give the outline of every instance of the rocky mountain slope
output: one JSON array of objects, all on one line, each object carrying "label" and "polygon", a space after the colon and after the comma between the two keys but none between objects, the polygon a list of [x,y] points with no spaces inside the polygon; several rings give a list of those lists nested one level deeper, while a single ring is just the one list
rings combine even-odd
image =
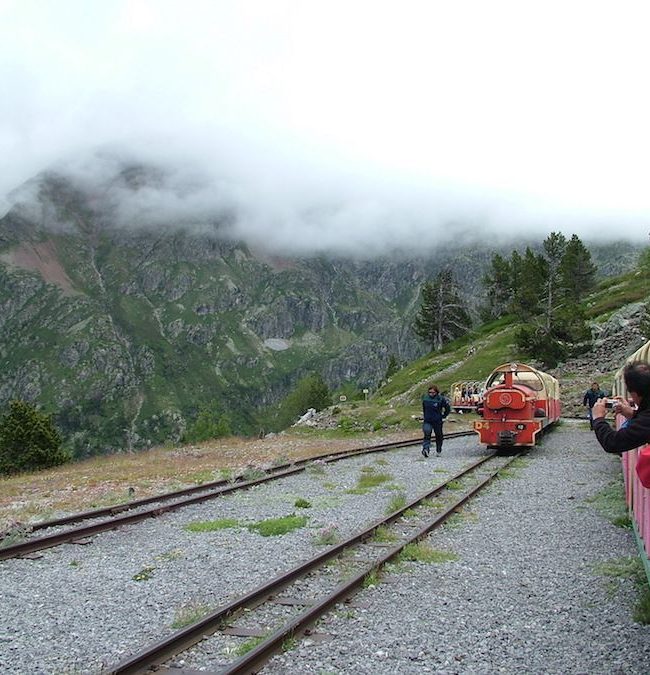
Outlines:
[{"label": "rocky mountain slope", "polygon": [[224,235],[222,219],[200,224],[126,223],[117,215],[115,184],[122,190],[138,191],[158,178],[150,169],[131,169],[114,178],[112,185],[100,191],[55,174],[43,175],[22,190],[13,209],[0,220],[0,407],[14,396],[36,402],[53,412],[77,456],[177,439],[202,405],[229,416],[234,432],[258,432],[258,413],[280,401],[302,374],[319,371],[332,389],[351,383],[356,388],[371,387],[383,377],[390,355],[406,362],[426,351],[410,330],[421,284],[444,264],[456,265],[470,294],[480,279],[463,271],[483,266],[489,255],[486,250],[441,252],[427,259],[358,261],[332,258],[279,258],[251,248]]},{"label": "rocky mountain slope", "polygon": [[[280,257],[228,237],[228,213],[206,215],[200,222],[177,219],[172,222],[124,212],[123,197],[144,194],[165,179],[152,167],[130,166],[98,184],[50,173],[38,177],[15,193],[15,205],[0,221],[0,408],[13,397],[35,401],[52,413],[77,457],[177,440],[202,405],[228,417],[235,433],[258,433],[262,413],[281,399],[305,373],[320,372],[331,389],[374,387],[382,380],[391,354],[400,362],[412,361],[427,351],[411,331],[413,316],[418,307],[421,283],[450,264],[469,304],[476,308],[481,300],[481,279],[493,251],[480,245],[433,251],[418,259],[395,257],[362,261],[322,256],[310,258]],[[607,271],[613,273],[634,262],[636,248],[623,246],[619,255],[608,257]],[[596,261],[603,251],[594,249]]]}]

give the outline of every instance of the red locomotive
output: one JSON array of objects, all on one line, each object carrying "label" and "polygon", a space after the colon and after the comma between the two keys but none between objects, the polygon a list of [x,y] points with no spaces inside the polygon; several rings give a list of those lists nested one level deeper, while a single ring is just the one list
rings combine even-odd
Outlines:
[{"label": "red locomotive", "polygon": [[484,398],[477,412],[483,419],[474,422],[474,429],[479,435],[480,442],[494,448],[502,448],[535,445],[537,435],[546,427],[558,421],[560,417],[559,383],[554,377],[525,364],[512,363],[499,366],[493,370],[486,383]]}]

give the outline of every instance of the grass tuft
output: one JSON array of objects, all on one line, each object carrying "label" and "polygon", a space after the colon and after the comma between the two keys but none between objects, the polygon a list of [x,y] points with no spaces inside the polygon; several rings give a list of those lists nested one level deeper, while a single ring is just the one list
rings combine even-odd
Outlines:
[{"label": "grass tuft", "polygon": [[147,566],[137,573],[133,575],[132,580],[137,581],[147,581],[151,579],[155,570],[155,567]]},{"label": "grass tuft", "polygon": [[459,560],[459,556],[453,552],[434,549],[424,542],[409,543],[399,555],[399,561],[410,561],[426,563],[441,563]]},{"label": "grass tuft", "polygon": [[387,527],[382,525],[375,529],[373,535],[372,540],[379,543],[388,543],[396,541],[398,537]]},{"label": "grass tuft", "polygon": [[207,604],[197,601],[192,601],[182,606],[176,610],[174,619],[171,625],[172,628],[179,629],[197,622],[209,613],[212,609]]},{"label": "grass tuft", "polygon": [[406,495],[404,493],[400,493],[392,496],[387,505],[385,512],[386,514],[390,514],[401,509],[406,505],[407,501]]},{"label": "grass tuft", "polygon": [[617,526],[627,529],[631,529],[632,525],[627,506],[625,502],[625,496],[622,478],[611,483],[593,496],[586,499],[587,503],[591,504],[599,514]]},{"label": "grass tuft", "polygon": [[291,514],[292,515],[264,520],[247,526],[248,530],[252,532],[256,532],[262,536],[280,536],[288,533],[292,531],[304,527],[308,521],[308,516],[298,516]]}]

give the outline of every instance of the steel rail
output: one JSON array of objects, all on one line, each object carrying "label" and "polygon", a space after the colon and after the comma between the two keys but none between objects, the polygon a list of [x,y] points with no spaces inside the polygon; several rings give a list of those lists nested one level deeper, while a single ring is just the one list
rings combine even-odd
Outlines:
[{"label": "steel rail", "polygon": [[414,534],[401,542],[382,556],[370,566],[342,583],[320,601],[310,606],[264,640],[259,645],[224,669],[219,671],[219,675],[242,675],[256,672],[260,666],[268,662],[271,656],[280,651],[287,640],[304,632],[335,604],[357,592],[370,572],[377,570],[398,556],[407,545],[418,541],[446,520],[470,499],[492,481],[499,473],[504,468],[520,455],[517,455],[497,469],[435,518],[427,523]]},{"label": "steel rail", "polygon": [[[207,485],[202,486],[204,494],[194,495],[169,504],[165,504],[131,514],[118,514],[110,520],[70,529],[58,533],[30,539],[19,543],[3,547],[0,541],[0,561],[57,546],[63,543],[79,540],[126,525],[134,523],[191,505],[219,497],[225,494],[295,474],[305,470],[312,462],[319,460],[328,463],[359,455],[404,447],[421,442],[421,439],[417,439],[370,446],[326,454],[276,468],[274,472],[253,480],[230,483],[226,481],[215,481],[216,488],[206,493]],[[456,436],[448,433],[447,438],[462,436],[473,434],[475,432],[456,432]],[[164,497],[168,500],[178,496],[182,491],[175,493],[167,493]],[[197,488],[190,488],[190,492],[197,492]],[[132,501],[130,508],[135,508]],[[156,499],[160,501],[160,496]]]},{"label": "steel rail", "polygon": [[[139,653],[125,659],[106,671],[107,675],[132,675],[144,672],[148,669],[165,661],[182,652],[211,634],[221,629],[227,621],[247,607],[254,607],[264,602],[300,577],[342,553],[344,549],[364,541],[380,526],[393,522],[409,509],[444,490],[450,482],[460,479],[498,455],[494,453],[478,460],[426,493],[417,497],[401,508],[388,515],[373,522],[362,531],[351,536],[310,559],[283,573],[259,587],[224,605],[197,622],[177,631],[167,638],[151,645]],[[435,519],[434,523],[440,523],[469,499],[478,490],[472,490]],[[502,469],[520,455],[515,455],[491,475],[490,480]],[[263,644],[247,655],[258,654],[262,651]],[[282,634],[286,635],[298,629],[293,627]],[[371,569],[378,567],[382,563],[373,563]],[[361,576],[362,580],[368,573],[367,569]],[[423,531],[427,533],[436,524]],[[416,537],[424,536],[421,530]],[[397,554],[392,550],[391,557]],[[243,663],[243,658],[236,662]],[[397,551],[407,544],[403,544]],[[332,600],[328,605],[337,600]]]}]

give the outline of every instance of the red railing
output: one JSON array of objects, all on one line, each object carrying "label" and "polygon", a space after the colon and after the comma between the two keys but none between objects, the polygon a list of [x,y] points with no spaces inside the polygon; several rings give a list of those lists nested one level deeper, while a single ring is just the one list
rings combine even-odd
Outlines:
[{"label": "red railing", "polygon": [[[632,519],[640,555],[644,564],[647,576],[650,583],[650,490],[642,485],[636,473],[637,456],[641,448],[622,453],[622,466],[624,478],[626,502]],[[650,363],[650,340],[625,360],[627,364],[635,362]],[[624,367],[621,367],[615,374],[612,391],[613,395],[628,397],[624,380]],[[618,429],[624,418],[618,415],[616,425]]]},{"label": "red railing", "polygon": [[636,530],[646,555],[650,557],[650,490],[642,485],[636,473],[636,465],[638,450],[632,450],[622,454],[622,462],[625,487],[626,502],[633,518]]}]

